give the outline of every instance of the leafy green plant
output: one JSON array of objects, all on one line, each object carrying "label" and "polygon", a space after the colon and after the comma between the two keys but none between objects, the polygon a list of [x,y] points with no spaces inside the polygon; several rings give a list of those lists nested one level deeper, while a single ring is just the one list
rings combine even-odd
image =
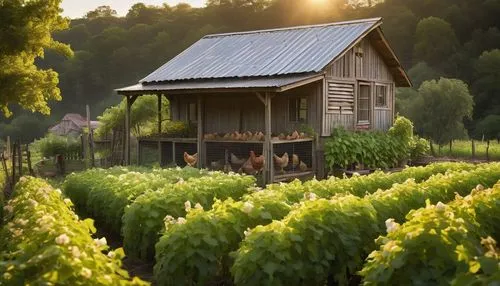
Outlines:
[{"label": "leafy green plant", "polygon": [[379,168],[388,168],[400,166],[410,158],[412,151],[417,152],[426,151],[421,149],[415,150],[416,144],[413,134],[413,124],[407,119],[403,117],[398,117],[393,125],[387,133],[383,133],[378,131],[364,131],[352,132],[339,128],[333,130],[331,138],[325,143],[325,155],[327,163],[331,170],[337,167],[346,168],[354,164],[361,165],[372,169]]},{"label": "leafy green plant", "polygon": [[[460,196],[448,206],[440,202],[436,205],[427,204],[427,207],[409,213],[406,218],[407,222],[400,226],[389,220],[387,224],[391,224],[391,230],[388,234],[377,239],[380,249],[371,253],[363,269],[360,273],[364,278],[364,285],[402,285],[406,284],[435,285],[449,284],[453,279],[455,285],[472,285],[482,280],[487,280],[500,273],[500,258],[497,253],[495,240],[487,235],[496,235],[500,230],[500,226],[498,218],[500,214],[500,186],[498,183],[493,189],[483,190],[481,185],[475,188],[472,193],[464,198]],[[475,275],[481,275],[480,279]]]},{"label": "leafy green plant", "polygon": [[54,135],[55,134],[48,134],[47,136],[39,140],[37,140],[32,144],[33,150],[40,152],[43,157],[49,158],[54,157],[57,155],[62,155],[77,154],[81,153],[81,142],[77,138]]},{"label": "leafy green plant", "polygon": [[0,243],[0,285],[148,285],[136,277],[130,281],[127,271],[121,269],[121,260],[124,256],[123,250],[109,251],[105,238],[94,239],[90,236],[95,232],[92,220],[80,220],[71,209],[72,204],[69,199],[63,199],[60,190],[55,190],[43,180],[32,178],[23,177],[17,186],[13,197],[6,206],[7,213],[6,224],[1,230]]},{"label": "leafy green plant", "polygon": [[385,227],[385,221],[389,218],[393,218],[397,221],[403,221],[409,210],[425,206],[426,200],[433,202],[453,200],[456,192],[465,196],[477,183],[487,186],[494,185],[500,176],[500,164],[482,165],[471,171],[462,171],[436,175],[419,184],[411,180],[398,184],[387,190],[380,190],[361,199],[347,195],[338,195],[329,200],[311,198],[292,211],[282,221],[275,221],[269,225],[257,227],[251,230],[234,255],[235,261],[231,269],[236,285],[298,285],[306,283],[310,285],[323,285],[328,281],[346,285],[350,276],[355,274],[361,267],[364,259],[375,246],[373,241]]},{"label": "leafy green plant", "polygon": [[244,239],[246,230],[261,225],[267,225],[273,221],[282,219],[302,200],[313,197],[322,198],[328,198],[336,194],[349,193],[363,196],[367,193],[372,193],[380,189],[390,188],[394,183],[402,183],[409,178],[414,178],[419,182],[428,178],[433,174],[444,173],[448,170],[469,170],[475,168],[473,164],[455,163],[442,163],[421,167],[406,168],[402,172],[389,174],[379,171],[367,176],[354,176],[350,178],[339,179],[333,177],[327,180],[321,181],[314,180],[303,183],[297,180],[287,184],[276,184],[270,185],[264,190],[258,189],[254,192],[246,195],[239,202],[229,199],[225,201],[218,201],[207,211],[193,209],[187,214],[186,221],[182,223],[172,224],[167,221],[167,229],[156,246],[157,250],[155,272],[156,280],[161,284],[175,285],[217,283],[225,282],[230,283],[231,278],[229,272],[232,262],[229,256],[230,252],[236,250],[240,242]]},{"label": "leafy green plant", "polygon": [[134,201],[137,196],[149,191],[154,191],[170,184],[196,176],[197,177],[206,175],[207,172],[192,168],[186,168],[160,169],[141,172],[134,171],[133,169],[120,167],[107,170],[99,169],[93,169],[80,173],[73,174],[68,176],[63,186],[65,194],[72,199],[79,210],[83,210],[83,213],[95,219],[96,223],[119,235],[122,225],[122,218],[126,206]]},{"label": "leafy green plant", "polygon": [[164,224],[163,219],[168,215],[174,217],[183,217],[189,209],[197,204],[201,207],[207,209],[211,208],[215,198],[221,199],[225,199],[229,198],[238,199],[246,193],[250,187],[254,186],[255,182],[255,178],[250,176],[243,176],[236,174],[226,174],[219,172],[212,172],[209,176],[198,178],[191,178],[187,180],[181,180],[174,184],[165,186],[153,192],[147,192],[140,196],[127,208],[123,217],[123,225],[124,247],[128,255],[143,259],[152,259],[154,256],[154,247],[159,238],[159,233],[164,229]]}]

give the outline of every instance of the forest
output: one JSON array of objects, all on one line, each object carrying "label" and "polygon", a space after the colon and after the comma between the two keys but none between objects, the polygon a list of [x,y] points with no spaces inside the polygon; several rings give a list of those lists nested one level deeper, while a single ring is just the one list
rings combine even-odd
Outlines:
[{"label": "forest", "polygon": [[[474,108],[465,107],[463,124],[459,123],[454,137],[481,137],[485,135],[483,126],[500,125],[500,96],[500,49],[500,0],[391,0],[379,1],[309,0],[207,0],[205,8],[194,8],[185,3],[174,6],[150,6],[140,3],[133,5],[125,16],[119,17],[112,7],[102,6],[88,12],[84,18],[71,20],[68,29],[55,32],[54,37],[59,42],[69,44],[74,53],[72,58],[47,49],[43,59],[37,59],[37,65],[44,69],[52,69],[58,73],[62,102],[50,101],[51,117],[34,115],[15,106],[11,106],[14,116],[0,119],[0,137],[11,136],[27,142],[44,134],[48,127],[67,113],[85,113],[85,104],[90,104],[94,119],[107,108],[120,102],[121,98],[112,89],[132,84],[175,56],[206,34],[323,23],[373,17],[383,17],[383,31],[409,74],[413,83],[413,88],[398,90],[397,107],[399,112],[413,120],[417,131],[426,136],[426,116],[433,115],[434,110],[420,111],[421,103],[432,94],[432,88],[421,84],[426,81],[443,77],[460,80],[466,90],[464,94],[472,96]],[[493,137],[497,137],[500,132],[496,131]],[[443,142],[451,138],[443,138]],[[460,89],[455,92],[461,94]]]}]

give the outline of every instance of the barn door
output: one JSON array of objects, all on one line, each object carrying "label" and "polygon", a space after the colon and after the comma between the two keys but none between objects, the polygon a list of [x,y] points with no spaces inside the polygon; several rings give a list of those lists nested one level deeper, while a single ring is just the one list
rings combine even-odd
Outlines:
[{"label": "barn door", "polygon": [[357,126],[361,128],[369,128],[371,124],[372,111],[371,96],[372,93],[371,88],[371,84],[367,82],[359,82],[358,90],[357,103]]}]

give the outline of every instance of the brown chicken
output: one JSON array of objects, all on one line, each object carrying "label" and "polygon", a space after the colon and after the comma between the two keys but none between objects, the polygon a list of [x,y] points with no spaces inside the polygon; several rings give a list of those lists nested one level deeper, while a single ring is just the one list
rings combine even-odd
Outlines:
[{"label": "brown chicken", "polygon": [[263,155],[257,156],[254,151],[250,151],[250,161],[252,166],[255,171],[259,172],[263,169],[265,162],[265,158]]},{"label": "brown chicken", "polygon": [[299,139],[300,135],[297,131],[294,131],[291,135],[287,136],[286,140],[287,139],[288,140],[295,140]]},{"label": "brown chicken", "polygon": [[281,172],[284,173],[284,168],[288,166],[289,160],[289,156],[287,152],[285,152],[282,157],[280,157],[275,154],[274,153],[273,159],[274,157],[274,161],[277,167],[279,167]]},{"label": "brown chicken", "polygon": [[191,167],[196,167],[198,160],[198,154],[190,155],[186,152],[184,152],[184,160],[187,165]]},{"label": "brown chicken", "polygon": [[293,154],[292,157],[292,165],[294,169],[300,164],[300,159],[298,155],[297,154]]},{"label": "brown chicken", "polygon": [[252,165],[250,157],[242,166],[238,171],[239,174],[244,173],[248,175],[255,175],[256,173],[255,169],[252,166]]}]

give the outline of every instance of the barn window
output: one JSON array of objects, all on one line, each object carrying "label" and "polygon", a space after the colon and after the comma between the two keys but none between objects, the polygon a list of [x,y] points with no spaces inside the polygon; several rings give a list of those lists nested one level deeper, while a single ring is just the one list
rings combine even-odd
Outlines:
[{"label": "barn window", "polygon": [[358,124],[369,124],[370,122],[371,113],[370,104],[371,100],[370,98],[371,90],[370,85],[366,84],[360,84],[359,87],[359,93],[357,103],[357,114]]},{"label": "barn window", "polygon": [[388,107],[388,87],[385,85],[376,85],[376,107]]},{"label": "barn window", "polygon": [[307,122],[307,108],[308,110],[307,102],[307,98],[305,97],[293,97],[289,99],[289,121],[294,122]]}]

